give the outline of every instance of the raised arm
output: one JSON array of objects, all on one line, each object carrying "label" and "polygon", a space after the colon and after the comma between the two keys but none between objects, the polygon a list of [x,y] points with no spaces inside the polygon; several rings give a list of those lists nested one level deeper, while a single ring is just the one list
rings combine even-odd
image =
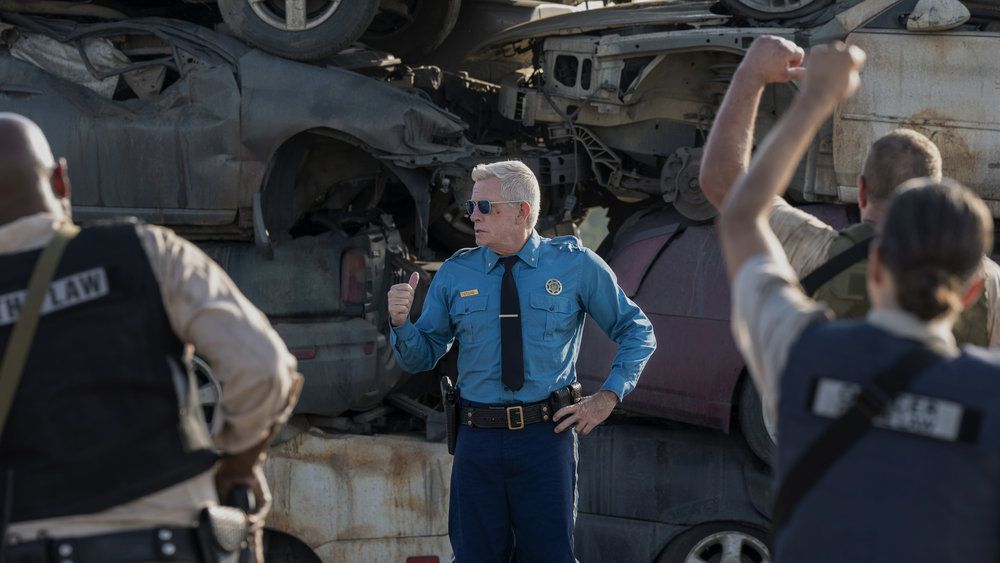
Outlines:
[{"label": "raised arm", "polygon": [[450,267],[447,261],[432,281],[425,298],[423,309],[416,323],[410,323],[409,316],[415,289],[420,281],[417,272],[411,275],[409,282],[392,286],[388,294],[388,308],[390,315],[390,342],[397,361],[402,368],[411,373],[415,373],[432,369],[443,355],[449,350],[454,339],[446,298],[447,290],[443,289]]},{"label": "raised arm", "polygon": [[754,41],[737,70],[723,100],[704,149],[699,180],[701,189],[709,201],[717,208],[721,208],[727,194],[739,176],[744,173],[749,165],[758,108],[764,88],[768,83],[781,83],[800,78],[805,74],[801,65],[804,54],[803,50],[790,41],[774,36],[762,36]]},{"label": "raised arm", "polygon": [[812,49],[807,62],[807,73],[802,90],[789,109],[762,143],[747,173],[738,180],[723,205],[718,222],[719,235],[730,279],[734,278],[746,260],[754,255],[774,251],[781,252],[766,219],[774,198],[786,189],[797,165],[820,126],[833,111],[837,104],[851,95],[859,86],[859,71],[865,60],[865,54],[861,49],[838,42],[828,46],[819,46]]}]

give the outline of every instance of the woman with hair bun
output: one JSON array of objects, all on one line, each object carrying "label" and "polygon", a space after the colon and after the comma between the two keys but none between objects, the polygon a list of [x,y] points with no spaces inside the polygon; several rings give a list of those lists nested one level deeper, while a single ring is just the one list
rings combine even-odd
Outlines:
[{"label": "woman with hair bun", "polygon": [[813,48],[806,63],[806,76],[800,94],[763,143],[749,169],[726,198],[717,224],[733,290],[732,330],[764,403],[778,419],[778,447],[774,511],[776,562],[904,561],[909,562],[1000,561],[1000,354],[971,346],[958,348],[951,329],[960,311],[978,298],[983,286],[981,263],[993,243],[993,220],[984,202],[957,182],[919,179],[904,183],[891,201],[882,231],[870,249],[867,282],[872,308],[865,320],[831,322],[824,307],[805,296],[766,219],[773,199],[785,189],[813,137],[837,105],[856,90],[865,56],[860,49],[839,44]]},{"label": "woman with hair bun", "polygon": [[[980,271],[982,256],[992,248],[993,227],[991,214],[982,201],[958,183],[948,180],[936,184],[924,179],[914,179],[903,184],[892,201],[892,223],[887,220],[875,249],[876,254],[891,274],[898,306],[925,321],[931,322],[944,316],[951,318],[962,309],[969,282]],[[979,284],[974,284],[973,289],[979,289]]]}]

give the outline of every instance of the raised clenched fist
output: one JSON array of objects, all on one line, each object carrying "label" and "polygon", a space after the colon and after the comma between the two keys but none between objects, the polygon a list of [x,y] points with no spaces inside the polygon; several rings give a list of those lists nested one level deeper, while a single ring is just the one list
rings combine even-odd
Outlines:
[{"label": "raised clenched fist", "polygon": [[806,61],[807,73],[802,89],[802,97],[834,106],[851,96],[860,85],[859,73],[866,60],[866,56],[863,50],[856,46],[849,46],[840,41],[812,48]]},{"label": "raised clenched fist", "polygon": [[407,319],[414,300],[414,292],[419,282],[419,273],[413,272],[410,277],[408,283],[396,284],[391,287],[388,293],[388,310],[390,317],[390,321],[393,326],[399,326],[405,323]]},{"label": "raised clenched fist", "polygon": [[794,43],[788,40],[774,36],[766,35],[756,39],[746,53],[738,71],[741,74],[761,85],[772,83],[781,83],[803,78],[806,70],[801,66],[804,56],[804,51]]}]

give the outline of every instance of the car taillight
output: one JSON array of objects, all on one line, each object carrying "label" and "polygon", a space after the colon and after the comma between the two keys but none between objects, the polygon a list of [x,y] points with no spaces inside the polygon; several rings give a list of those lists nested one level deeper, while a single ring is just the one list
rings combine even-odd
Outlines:
[{"label": "car taillight", "polygon": [[439,557],[435,556],[414,556],[406,558],[406,563],[439,563]]},{"label": "car taillight", "polygon": [[365,286],[366,282],[366,262],[364,250],[357,248],[350,248],[342,255],[341,264],[341,291],[342,299],[345,303],[356,304],[364,304],[366,300]]},{"label": "car taillight", "polygon": [[288,351],[298,360],[311,360],[316,357],[317,351],[315,347],[309,347],[305,348],[292,348]]}]

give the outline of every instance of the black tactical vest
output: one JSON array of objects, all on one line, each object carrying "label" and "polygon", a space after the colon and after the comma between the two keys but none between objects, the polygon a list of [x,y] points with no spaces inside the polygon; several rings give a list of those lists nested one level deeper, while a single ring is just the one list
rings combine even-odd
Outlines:
[{"label": "black tactical vest", "polygon": [[[182,362],[183,346],[171,329],[147,255],[142,248],[134,223],[84,228],[67,247],[51,285],[28,359],[0,444],[0,506],[10,505],[9,522],[97,512],[144,496],[191,478],[209,469],[216,459],[203,424],[193,423],[200,409],[187,407],[190,388]],[[32,271],[41,250],[0,256],[0,356],[4,353]]]},{"label": "black tactical vest", "polygon": [[[862,260],[844,270],[819,288],[814,295],[815,299],[824,303],[831,309],[837,319],[864,318],[870,307],[867,292],[866,278],[867,260]],[[988,304],[986,290],[984,290],[977,301],[963,311],[953,328],[953,332],[959,344],[972,344],[984,347],[989,345]],[[875,226],[869,222],[863,222],[843,229],[830,247],[827,258],[831,259],[861,241],[872,238],[875,234]]]},{"label": "black tactical vest", "polygon": [[[774,553],[776,561],[820,563],[861,562],[1000,562],[1000,428],[1000,354],[967,345],[960,356],[941,361],[917,376],[904,392],[912,397],[893,411],[894,426],[871,428],[846,451],[802,498],[778,536]],[[915,347],[916,341],[897,337],[862,321],[815,323],[792,345],[780,385],[776,481],[783,482],[806,450],[828,429],[833,416],[826,409],[853,396],[842,385],[862,385]],[[930,437],[926,432],[944,421],[962,430],[953,438]],[[962,408],[961,416],[944,410],[942,400]],[[841,388],[830,393],[823,382],[833,382]]]}]

